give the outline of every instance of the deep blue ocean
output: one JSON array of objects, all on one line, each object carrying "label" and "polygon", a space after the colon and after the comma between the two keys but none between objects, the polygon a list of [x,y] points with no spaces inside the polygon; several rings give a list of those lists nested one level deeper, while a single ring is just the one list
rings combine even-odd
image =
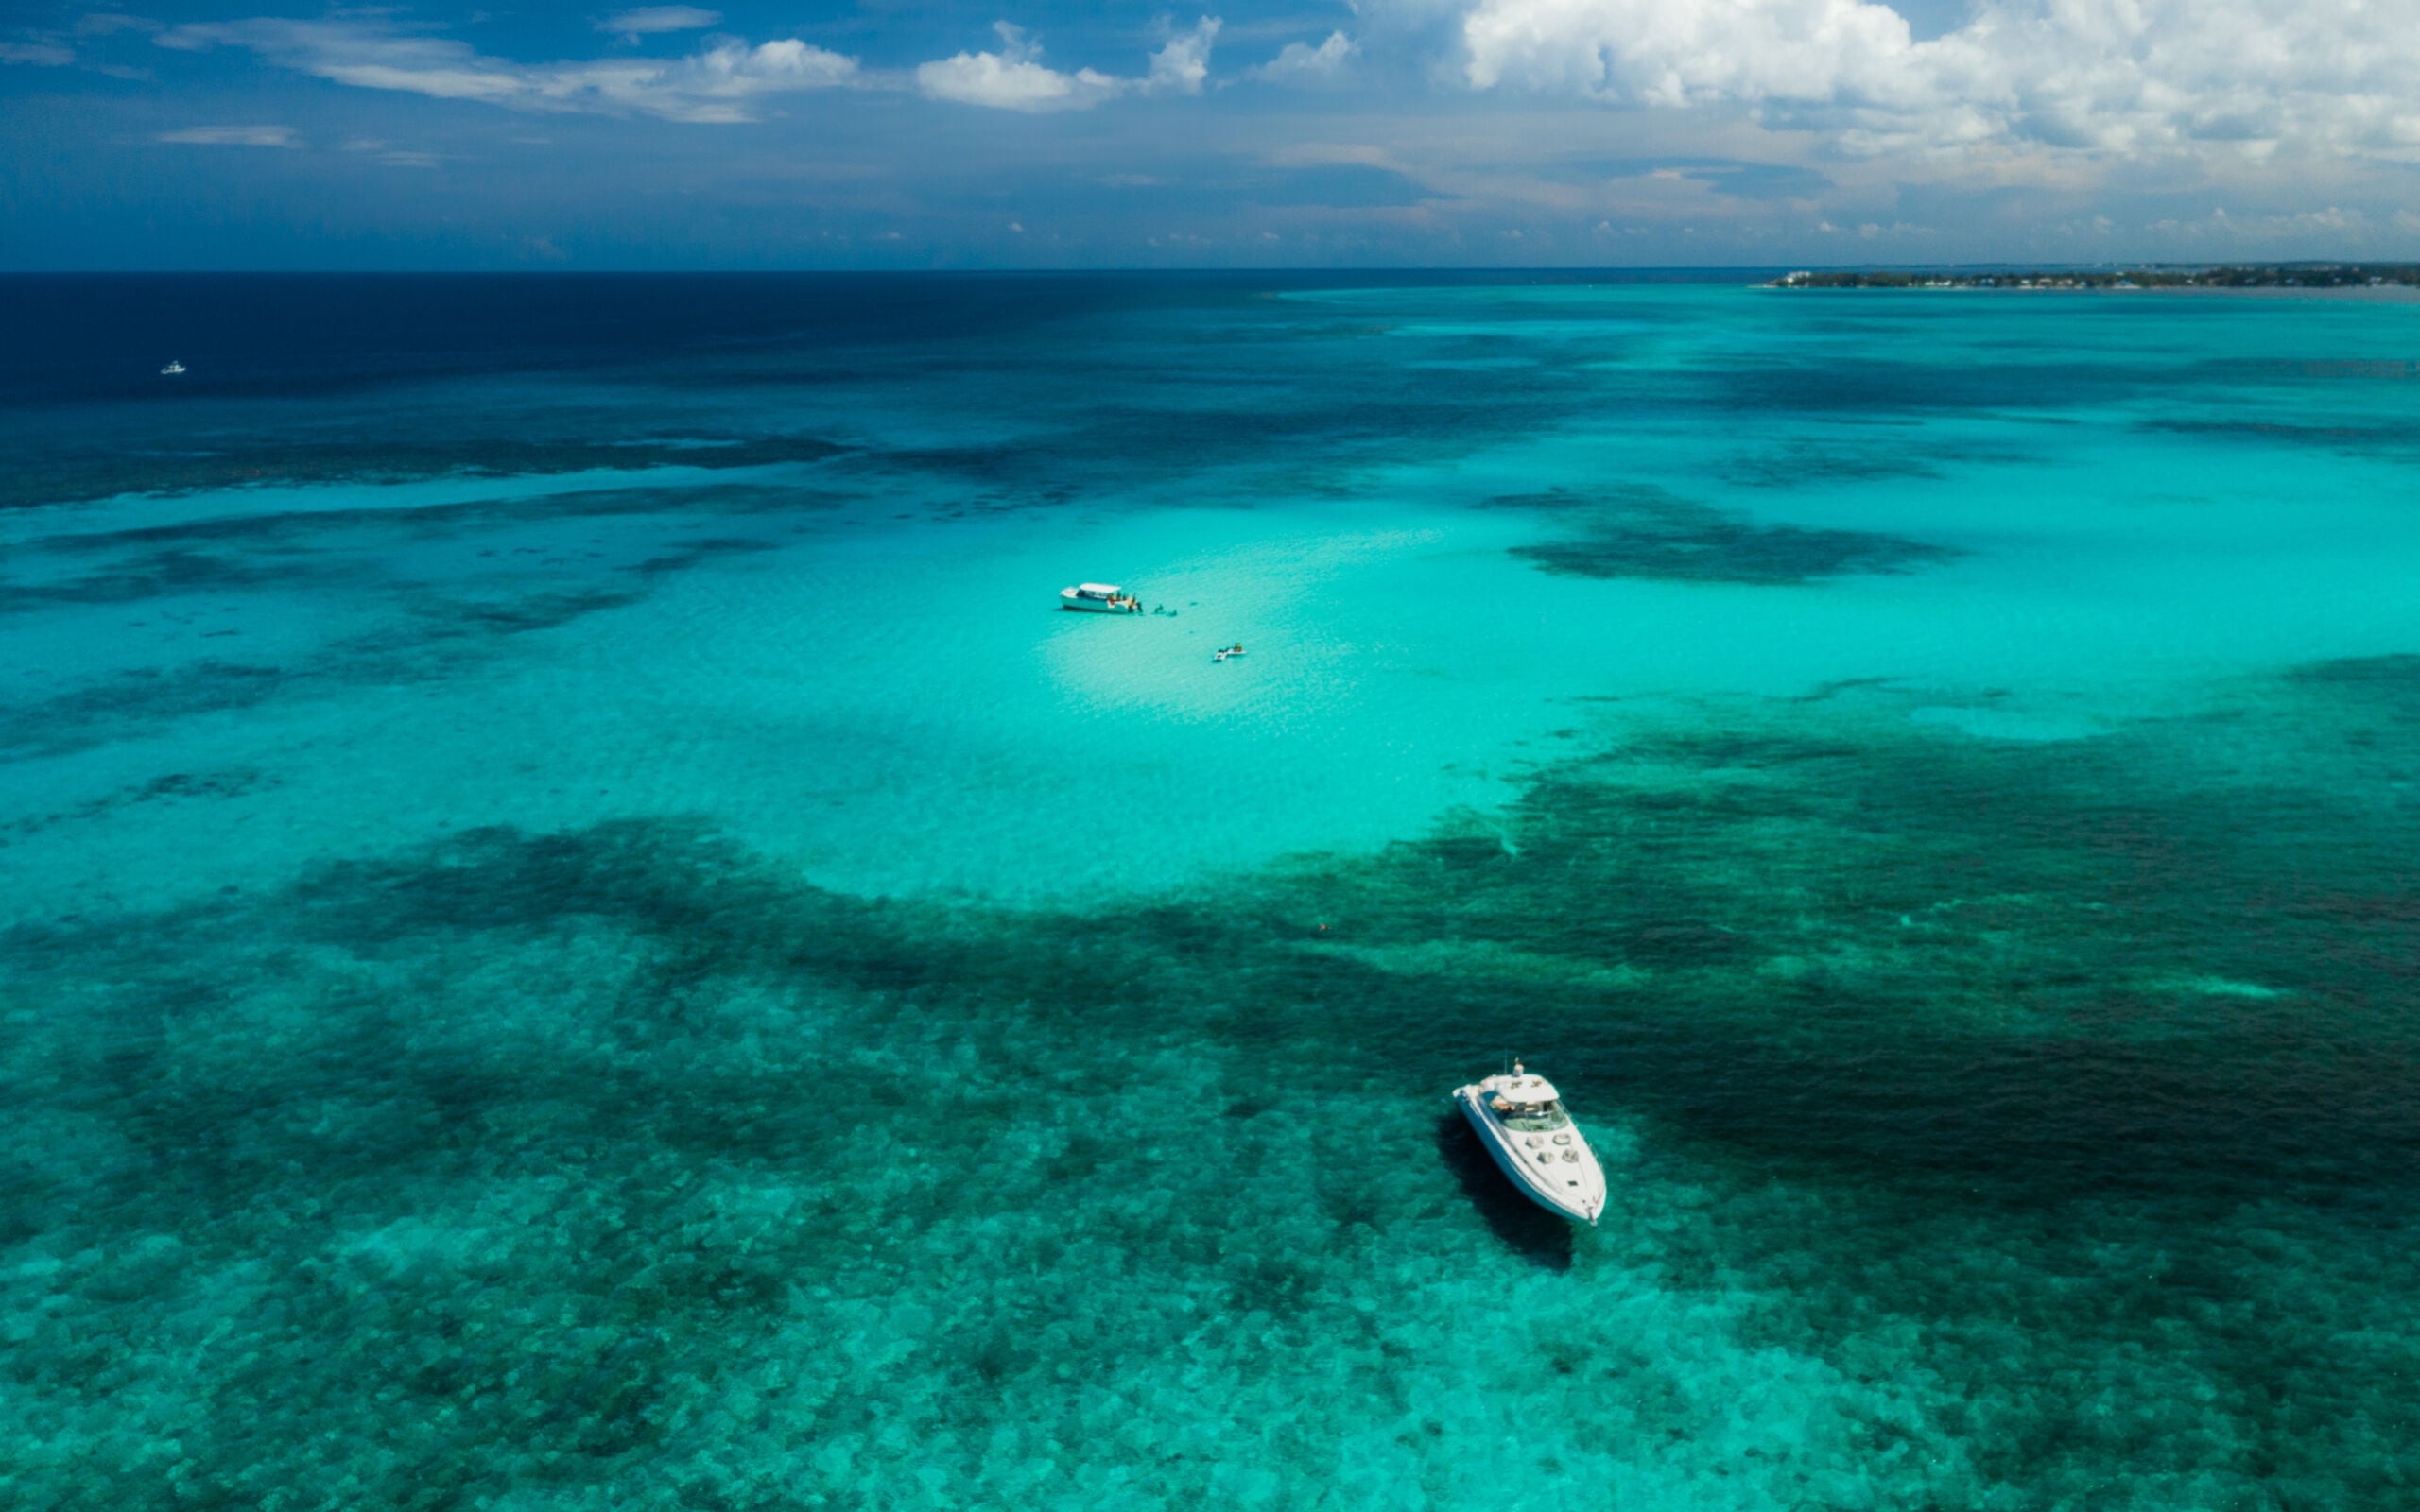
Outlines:
[{"label": "deep blue ocean", "polygon": [[[12,277],[0,288],[0,1506],[34,1508],[812,1508],[2322,1509],[2420,1506],[2420,303],[2318,297],[1762,290],[1745,275]],[[1609,1174],[1605,1220],[1576,1228],[1521,1201],[1444,1100],[1514,1053],[1555,1079]],[[1063,585],[1126,585],[1150,613],[1063,614]]]}]

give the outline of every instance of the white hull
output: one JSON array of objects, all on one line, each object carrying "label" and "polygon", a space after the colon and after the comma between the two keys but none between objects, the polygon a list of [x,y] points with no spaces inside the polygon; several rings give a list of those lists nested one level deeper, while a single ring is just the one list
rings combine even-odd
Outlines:
[{"label": "white hull", "polygon": [[1061,594],[1061,607],[1065,610],[1109,613],[1134,613],[1140,611],[1140,604],[1133,595],[1128,594],[1115,584],[1087,583],[1063,589]]},{"label": "white hull", "polygon": [[1604,1177],[1598,1160],[1574,1123],[1555,1131],[1525,1132],[1510,1129],[1496,1118],[1485,1101],[1492,1089],[1482,1084],[1457,1088],[1453,1098],[1499,1168],[1526,1197],[1560,1215],[1595,1226],[1603,1209],[1606,1193]]}]

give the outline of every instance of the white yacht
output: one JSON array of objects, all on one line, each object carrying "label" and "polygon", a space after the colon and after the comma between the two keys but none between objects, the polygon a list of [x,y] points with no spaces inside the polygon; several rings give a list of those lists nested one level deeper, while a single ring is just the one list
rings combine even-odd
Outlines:
[{"label": "white yacht", "polygon": [[1566,1217],[1596,1224],[1603,1209],[1606,1193],[1604,1177],[1596,1156],[1564,1108],[1556,1089],[1543,1077],[1529,1074],[1516,1059],[1512,1072],[1456,1089],[1452,1095],[1494,1160],[1520,1191],[1537,1204]]},{"label": "white yacht", "polygon": [[182,374],[187,370],[181,361],[172,360],[160,369],[161,376],[173,376]]},{"label": "white yacht", "polygon": [[1117,585],[1086,583],[1063,589],[1060,595],[1062,609],[1100,612],[1140,613],[1141,606],[1137,598],[1123,592]]}]

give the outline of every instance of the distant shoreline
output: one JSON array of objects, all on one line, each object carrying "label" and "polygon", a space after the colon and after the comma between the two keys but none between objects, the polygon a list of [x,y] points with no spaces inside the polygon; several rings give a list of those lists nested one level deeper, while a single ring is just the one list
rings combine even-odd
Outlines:
[{"label": "distant shoreline", "polygon": [[2149,267],[2123,270],[2014,269],[1965,272],[1946,270],[1795,271],[1768,282],[1762,286],[1786,289],[1983,290],[1996,292],[2135,292],[2221,294],[2259,297],[2364,299],[2406,301],[2420,298],[2420,264],[2340,264],[2336,265],[2234,265],[2189,268]]}]

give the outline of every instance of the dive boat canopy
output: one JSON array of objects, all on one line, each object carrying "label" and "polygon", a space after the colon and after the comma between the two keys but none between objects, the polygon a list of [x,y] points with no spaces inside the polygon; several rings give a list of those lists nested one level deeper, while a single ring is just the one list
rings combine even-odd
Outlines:
[{"label": "dive boat canopy", "polygon": [[1062,609],[1101,612],[1135,613],[1142,611],[1139,600],[1125,593],[1116,585],[1098,583],[1084,583],[1077,586],[1063,589],[1060,596]]}]

